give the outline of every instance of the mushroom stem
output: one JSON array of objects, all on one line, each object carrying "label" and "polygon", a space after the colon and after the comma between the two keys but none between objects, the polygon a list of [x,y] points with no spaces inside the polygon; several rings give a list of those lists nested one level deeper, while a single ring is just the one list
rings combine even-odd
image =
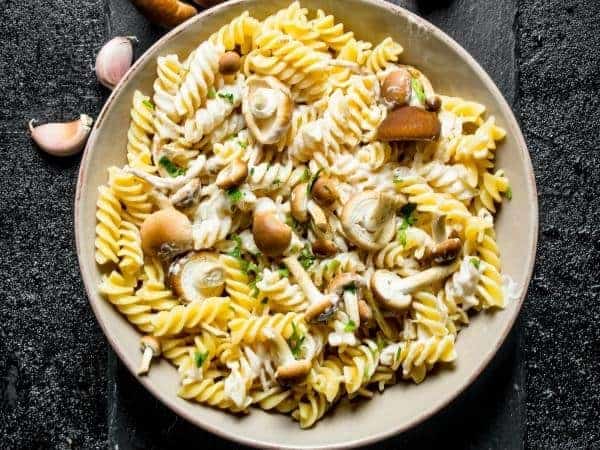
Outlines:
[{"label": "mushroom stem", "polygon": [[277,350],[277,355],[279,359],[279,365],[276,371],[276,378],[291,379],[307,374],[311,367],[311,361],[308,359],[296,360],[287,343],[281,334],[269,327],[268,327],[263,330],[263,335],[273,342]]},{"label": "mushroom stem", "polygon": [[137,375],[143,375],[149,372],[150,365],[151,361],[153,357],[159,356],[161,352],[161,348],[160,343],[155,337],[151,336],[143,336],[140,340],[140,347],[143,353],[142,359],[139,367],[137,371]]},{"label": "mushroom stem", "polygon": [[141,362],[137,370],[137,374],[139,375],[143,375],[147,373],[148,373],[150,366],[151,361],[153,357],[153,352],[152,348],[148,347],[145,347],[144,351],[143,349],[143,354]]},{"label": "mushroom stem", "polygon": [[206,164],[206,155],[201,155],[190,164],[185,174],[172,178],[165,178],[150,174],[138,168],[126,167],[125,171],[134,175],[144,180],[155,187],[155,189],[176,191],[193,179],[199,176],[202,172]]},{"label": "mushroom stem", "polygon": [[356,293],[349,290],[345,290],[343,294],[343,299],[345,307],[346,312],[351,320],[353,320],[356,324],[358,326],[360,322],[360,319],[358,303],[358,297]]},{"label": "mushroom stem", "polygon": [[436,266],[402,279],[399,276],[400,283],[396,285],[396,289],[406,294],[410,293],[422,287],[443,279],[447,277],[458,269],[458,263],[447,266]]}]

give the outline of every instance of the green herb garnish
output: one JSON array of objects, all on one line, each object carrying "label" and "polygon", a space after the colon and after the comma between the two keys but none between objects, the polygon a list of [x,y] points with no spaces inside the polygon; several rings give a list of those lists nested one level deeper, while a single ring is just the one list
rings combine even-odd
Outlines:
[{"label": "green herb garnish", "polygon": [[305,339],[305,337],[299,330],[295,323],[296,322],[292,322],[292,327],[293,331],[292,334],[288,340],[288,344],[293,355],[296,359],[300,356],[301,347]]},{"label": "green herb garnish", "polygon": [[234,102],[234,97],[233,93],[225,92],[218,92],[217,95],[221,98],[225,99],[231,104],[235,103]]},{"label": "green herb garnish", "polygon": [[142,104],[148,108],[148,109],[153,110],[155,109],[155,106],[153,102],[149,99],[144,99],[143,101],[142,99]]},{"label": "green herb garnish", "polygon": [[379,335],[377,335],[376,341],[378,352],[382,353],[381,352],[385,346],[385,340]]},{"label": "green herb garnish", "polygon": [[305,270],[309,269],[313,264],[315,260],[315,257],[311,250],[309,245],[307,243],[303,249],[302,249],[298,258],[299,261]]},{"label": "green herb garnish", "polygon": [[238,142],[239,146],[243,149],[246,149],[248,145],[248,142],[245,140],[238,140]]},{"label": "green herb garnish", "polygon": [[398,229],[396,239],[404,248],[407,243],[407,229],[417,221],[413,214],[416,208],[416,204],[409,203],[402,207],[401,212],[403,216],[402,221]]},{"label": "green herb garnish", "polygon": [[472,257],[474,258],[470,258],[470,262],[475,268],[479,270],[480,268],[480,260],[478,258]]},{"label": "green herb garnish", "polygon": [[210,87],[210,88],[207,93],[207,98],[210,99],[214,99],[216,96],[216,92],[214,88],[215,87]]},{"label": "green herb garnish", "polygon": [[346,291],[356,294],[357,290],[356,284],[353,282],[352,282],[345,286],[343,290]]},{"label": "green herb garnish", "polygon": [[196,367],[200,368],[208,357],[208,351],[204,352],[196,351],[194,355],[194,359]]},{"label": "green herb garnish", "polygon": [[279,178],[277,178],[273,181],[273,185],[277,186],[278,185],[282,182],[281,181]]},{"label": "green herb garnish", "polygon": [[290,273],[288,268],[283,266],[278,269],[278,273],[280,277],[289,277],[289,275]]},{"label": "green herb garnish", "polygon": [[321,167],[315,174],[311,176],[309,181],[307,185],[307,193],[310,195],[312,188],[314,184],[318,178],[323,169]]},{"label": "green herb garnish", "polygon": [[227,195],[231,203],[235,205],[236,204],[243,198],[244,194],[242,191],[240,191],[238,187],[233,187],[226,190]]},{"label": "green herb garnish", "polygon": [[425,97],[424,89],[422,84],[419,79],[413,78],[412,78],[411,82],[411,86],[412,90],[421,104],[425,103],[426,98]]},{"label": "green herb garnish", "polygon": [[159,165],[165,169],[168,174],[172,177],[176,177],[185,174],[185,169],[178,166],[165,156],[162,156],[159,160]]},{"label": "green herb garnish", "polygon": [[301,178],[301,182],[307,182],[310,180],[311,176],[310,170],[307,168],[306,167]]},{"label": "green herb garnish", "polygon": [[252,167],[250,169],[250,176],[253,176],[255,171],[255,169],[256,168]]},{"label": "green herb garnish", "polygon": [[227,253],[228,255],[236,258],[241,259],[241,244],[242,246],[241,238],[236,234],[231,234],[230,239],[234,241],[236,245],[235,246],[231,251]]},{"label": "green herb garnish", "polygon": [[510,185],[505,193],[506,198],[510,201],[511,200],[512,200],[513,195],[512,191],[512,187],[511,189]]},{"label": "green herb garnish", "polygon": [[353,320],[349,320],[344,326],[344,331],[347,332],[353,332],[355,331],[357,327],[355,322]]},{"label": "green herb garnish", "polygon": [[339,260],[335,259],[332,259],[327,265],[327,269],[332,273],[337,271],[341,264]]}]

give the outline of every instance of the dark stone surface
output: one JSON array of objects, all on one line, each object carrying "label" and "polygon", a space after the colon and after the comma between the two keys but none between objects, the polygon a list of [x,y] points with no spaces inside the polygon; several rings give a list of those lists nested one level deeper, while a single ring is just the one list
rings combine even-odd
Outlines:
[{"label": "dark stone surface", "polygon": [[[0,23],[3,46],[0,56],[0,86],[5,94],[0,110],[0,152],[2,156],[0,194],[0,267],[4,278],[0,286],[0,449],[75,448],[163,449],[194,445],[209,448],[229,448],[229,444],[182,421],[150,396],[123,367],[109,348],[85,299],[75,256],[72,227],[72,202],[79,157],[58,161],[37,151],[25,133],[27,119],[69,119],[82,112],[97,115],[107,93],[97,85],[91,70],[96,52],[105,39],[119,34],[136,34],[141,42],[135,52],[142,52],[161,32],[147,24],[126,0],[36,1],[6,0],[0,3]],[[542,448],[591,448],[600,446],[599,411],[600,283],[598,275],[600,243],[598,185],[600,181],[599,140],[600,3],[596,0],[436,0],[399,0],[401,4],[439,25],[474,55],[514,105],[528,143],[536,171],[540,201],[540,240],[536,270],[522,316],[503,348],[478,381],[444,411],[413,430],[374,448],[431,448],[447,444],[469,449]]]}]

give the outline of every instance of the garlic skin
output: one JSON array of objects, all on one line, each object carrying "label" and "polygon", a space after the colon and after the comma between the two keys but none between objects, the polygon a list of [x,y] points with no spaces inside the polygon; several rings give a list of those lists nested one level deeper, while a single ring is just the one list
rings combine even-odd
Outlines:
[{"label": "garlic skin", "polygon": [[81,114],[80,118],[71,122],[59,123],[49,123],[35,127],[34,124],[35,120],[29,121],[29,127],[32,138],[43,151],[53,156],[62,157],[70,156],[80,152],[83,148],[90,132],[93,121],[91,117],[85,114]]},{"label": "garlic skin", "polygon": [[104,86],[112,90],[131,66],[133,61],[133,50],[132,41],[137,39],[134,37],[124,37],[120,36],[112,39],[105,44],[99,52],[96,58],[95,70],[98,81]]}]

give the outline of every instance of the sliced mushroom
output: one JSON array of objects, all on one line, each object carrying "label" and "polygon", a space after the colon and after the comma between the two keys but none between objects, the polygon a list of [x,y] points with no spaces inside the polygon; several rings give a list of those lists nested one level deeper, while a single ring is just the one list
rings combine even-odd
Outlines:
[{"label": "sliced mushroom", "polygon": [[186,209],[191,207],[195,205],[199,202],[201,194],[201,184],[198,178],[194,178],[174,193],[169,199],[171,204],[176,207],[182,209]]},{"label": "sliced mushroom", "polygon": [[370,321],[373,317],[373,312],[371,308],[366,301],[361,299],[360,301],[359,299],[358,306],[359,314],[361,321],[365,322]]},{"label": "sliced mushroom", "polygon": [[246,80],[246,85],[243,96],[242,109],[248,127],[256,139],[263,144],[275,144],[286,133],[290,125],[293,106],[293,101],[289,89],[277,79],[271,76],[264,77],[253,75]]},{"label": "sliced mushroom", "polygon": [[217,297],[222,294],[224,287],[224,269],[220,263],[217,254],[210,252],[191,252],[172,263],[169,270],[169,283],[175,294],[185,301],[190,302],[211,297]]},{"label": "sliced mushroom", "polygon": [[395,210],[396,204],[394,198],[386,193],[382,193],[377,191],[367,191],[355,195],[347,202],[342,211],[341,223],[348,239],[362,249],[373,251],[383,248],[393,237],[395,233]]},{"label": "sliced mushroom", "polygon": [[222,189],[229,189],[233,187],[238,186],[246,179],[248,172],[247,164],[239,159],[236,159],[220,171],[216,179],[216,185]]},{"label": "sliced mushroom", "polygon": [[445,240],[440,243],[436,244],[429,252],[426,256],[428,260],[432,261],[437,264],[447,264],[455,260],[459,254],[462,248],[462,243],[460,239],[456,238],[451,238]]},{"label": "sliced mushroom", "polygon": [[420,288],[431,284],[446,278],[458,269],[458,262],[448,266],[436,266],[403,279],[393,272],[386,270],[378,270],[373,273],[370,285],[376,299],[384,306],[392,310],[403,311],[410,306],[412,300],[411,293]]},{"label": "sliced mushroom", "polygon": [[275,375],[277,379],[290,380],[296,379],[305,375],[310,371],[311,365],[311,361],[307,359],[296,360],[287,343],[280,333],[267,326],[263,331],[264,336],[272,342],[276,348],[278,360],[278,366]]},{"label": "sliced mushroom", "polygon": [[277,256],[282,254],[288,247],[291,241],[292,235],[292,231],[290,227],[282,221],[277,215],[273,201],[267,198],[260,198],[257,203],[254,211],[252,231],[256,246],[267,256]]},{"label": "sliced mushroom", "polygon": [[330,208],[334,204],[337,199],[337,191],[335,182],[333,179],[326,176],[319,176],[314,182],[311,188],[311,195],[314,200],[321,206],[325,208]]},{"label": "sliced mushroom", "polygon": [[427,111],[417,107],[411,106],[404,106],[390,112],[379,126],[378,131],[378,139],[384,141],[430,141],[438,139],[441,129],[441,124],[436,113]]},{"label": "sliced mushroom", "polygon": [[150,336],[143,336],[140,340],[140,347],[143,354],[142,359],[140,365],[137,370],[137,375],[143,375],[148,373],[152,359],[161,355],[161,347],[160,343],[156,337]]},{"label": "sliced mushroom", "polygon": [[382,84],[382,95],[389,106],[402,106],[406,104],[410,101],[411,91],[411,85],[412,77],[408,70],[404,68],[399,68],[399,69],[391,71],[384,80]]},{"label": "sliced mushroom", "polygon": [[313,228],[318,235],[325,236],[330,236],[331,232],[327,218],[324,212],[313,200],[308,202],[308,212],[310,217],[312,221]]},{"label": "sliced mushroom", "polygon": [[187,216],[173,208],[167,208],[155,212],[148,216],[141,225],[140,233],[141,233],[142,248],[147,255],[160,257],[162,259],[168,259],[188,250],[192,249],[192,226],[190,221]]},{"label": "sliced mushroom", "polygon": [[339,297],[336,293],[322,294],[314,284],[311,279],[297,259],[293,254],[283,259],[283,262],[289,270],[309,301],[309,306],[305,312],[305,320],[310,321],[319,317],[325,320],[329,318],[328,310],[333,312],[333,307],[337,305]]},{"label": "sliced mushroom", "polygon": [[360,290],[365,284],[363,279],[358,275],[354,273],[341,273],[334,278],[330,283],[328,287],[328,292],[333,293],[342,298],[345,306],[345,310],[349,317],[357,326],[360,324],[359,303]]},{"label": "sliced mushroom", "polygon": [[308,183],[301,183],[297,185],[292,189],[290,204],[292,217],[301,223],[308,221]]}]

